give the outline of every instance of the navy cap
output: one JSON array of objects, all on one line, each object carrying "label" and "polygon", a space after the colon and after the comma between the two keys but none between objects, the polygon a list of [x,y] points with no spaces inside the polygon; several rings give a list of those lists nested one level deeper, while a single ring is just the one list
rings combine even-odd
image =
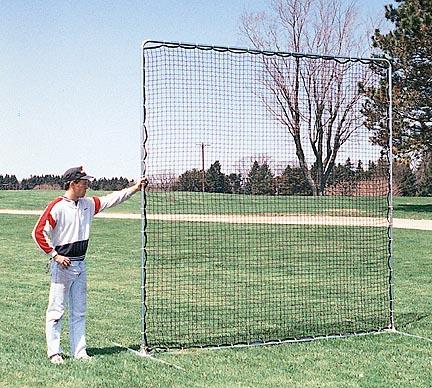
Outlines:
[{"label": "navy cap", "polygon": [[69,182],[81,179],[89,180],[93,180],[95,178],[94,177],[87,175],[84,171],[82,166],[78,167],[74,167],[69,169],[64,173],[62,178],[65,182]]}]

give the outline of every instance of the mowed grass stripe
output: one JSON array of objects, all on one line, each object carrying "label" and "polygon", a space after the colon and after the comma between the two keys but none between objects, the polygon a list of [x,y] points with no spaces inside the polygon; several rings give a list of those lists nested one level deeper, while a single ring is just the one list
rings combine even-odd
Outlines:
[{"label": "mowed grass stripe", "polygon": [[[147,211],[151,214],[234,214],[253,215],[322,214],[328,216],[371,217],[384,217],[387,206],[386,197],[340,197],[335,196],[321,197],[286,196],[261,196],[206,193],[174,192],[163,193],[159,192],[146,193],[147,199]],[[63,194],[63,191],[49,191],[28,190],[24,191],[0,191],[0,209],[18,209],[41,210],[51,201],[58,196]],[[128,201],[107,211],[140,214],[140,196],[136,195]],[[90,190],[87,194],[88,196],[103,195],[103,192],[94,192]]]}]

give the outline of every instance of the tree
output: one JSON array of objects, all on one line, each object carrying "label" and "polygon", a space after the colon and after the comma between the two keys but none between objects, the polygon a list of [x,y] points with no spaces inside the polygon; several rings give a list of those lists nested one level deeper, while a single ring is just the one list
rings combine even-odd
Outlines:
[{"label": "tree", "polygon": [[238,194],[242,192],[242,178],[241,174],[231,173],[228,177],[229,188],[229,192],[234,194]]},{"label": "tree", "polygon": [[207,190],[205,191],[216,193],[224,193],[229,192],[229,185],[228,178],[221,171],[221,165],[219,161],[215,161],[205,173],[205,177]]},{"label": "tree", "polygon": [[17,190],[19,187],[19,183],[15,175],[11,175],[7,174],[5,176],[1,175],[0,176],[0,190]]},{"label": "tree", "polygon": [[115,177],[108,179],[104,177],[103,178],[97,179],[92,182],[90,187],[94,190],[112,191],[119,190],[123,189],[129,186],[130,186],[131,182],[126,178],[121,177],[119,178]]},{"label": "tree", "polygon": [[273,195],[275,191],[273,181],[274,177],[268,164],[265,161],[261,166],[256,160],[252,166],[246,180],[245,190],[246,194],[259,195]]},{"label": "tree", "polygon": [[[264,73],[262,79],[262,84],[270,97],[262,97],[266,108],[277,120],[285,126],[293,139],[299,164],[313,195],[323,195],[328,180],[334,167],[338,152],[354,133],[363,126],[363,119],[360,110],[364,96],[360,92],[357,83],[349,77],[353,64],[349,63],[340,64],[335,61],[317,60],[305,60],[298,57],[281,58],[273,56],[263,56]],[[245,15],[242,25],[244,34],[257,49],[267,49],[273,47],[278,51],[299,52],[308,52],[338,55],[353,53],[360,44],[355,40],[358,35],[354,5],[344,6],[341,0],[273,0],[271,14],[253,14]],[[306,159],[306,153],[312,153],[316,172],[316,179],[313,178]],[[371,72],[366,71],[359,82],[366,87],[370,84]]]},{"label": "tree", "polygon": [[357,166],[355,172],[355,176],[357,180],[361,180],[365,179],[366,175],[366,173],[365,173],[362,160],[358,160]]},{"label": "tree", "polygon": [[162,191],[166,192],[174,190],[176,186],[177,182],[177,178],[174,172],[165,172],[149,176],[149,183],[146,190],[153,191]]},{"label": "tree", "polygon": [[428,196],[432,195],[432,153],[428,153],[424,155],[424,156],[418,170],[417,175],[418,194],[421,196]]},{"label": "tree", "polygon": [[368,163],[368,168],[365,174],[367,178],[371,178],[375,173],[377,169],[377,164],[373,161],[369,160]]},{"label": "tree", "polygon": [[297,167],[292,167],[288,165],[280,176],[277,181],[277,193],[280,195],[311,195],[312,193],[301,168]]},{"label": "tree", "polygon": [[417,188],[416,177],[410,166],[410,160],[398,160],[393,163],[393,179],[394,185],[396,189],[396,193],[401,196],[415,196],[417,193]]},{"label": "tree", "polygon": [[30,176],[30,178],[26,178],[21,181],[20,188],[25,190],[42,188],[45,189],[59,189],[63,187],[62,179],[60,176],[50,175],[44,175],[40,176]]},{"label": "tree", "polygon": [[187,171],[179,176],[177,184],[175,188],[178,191],[188,191],[195,192],[202,191],[202,172],[197,169],[193,169]]},{"label": "tree", "polygon": [[344,164],[338,164],[334,169],[332,175],[329,179],[329,184],[337,186],[343,195],[351,195],[354,190],[356,186],[356,182],[357,178],[353,163],[351,161],[349,157]]},{"label": "tree", "polygon": [[[393,93],[393,151],[400,156],[413,153],[421,156],[432,149],[432,28],[432,0],[396,0],[398,5],[386,5],[385,17],[394,25],[394,29],[384,35],[378,28],[373,37],[373,44],[381,53],[383,57],[391,58],[393,69],[392,75]],[[373,141],[385,147],[388,143],[388,129],[385,120],[388,101],[386,86],[383,82],[380,87],[368,91],[370,100],[365,107],[365,112],[368,117],[366,124],[373,134]],[[376,72],[384,71],[375,67]]]},{"label": "tree", "polygon": [[348,181],[352,181],[355,175],[354,166],[349,157],[348,157],[345,163],[344,168],[345,168],[344,175],[344,180]]}]

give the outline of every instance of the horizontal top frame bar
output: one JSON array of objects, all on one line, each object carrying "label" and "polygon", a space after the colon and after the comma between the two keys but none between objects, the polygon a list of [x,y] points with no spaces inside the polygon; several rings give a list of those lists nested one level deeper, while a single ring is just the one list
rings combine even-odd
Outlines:
[{"label": "horizontal top frame bar", "polygon": [[391,61],[385,58],[369,57],[371,58],[361,57],[335,56],[331,55],[325,55],[309,53],[285,52],[279,52],[267,50],[262,50],[245,48],[200,44],[196,44],[181,42],[146,40],[142,44],[142,51],[146,50],[157,49],[162,47],[171,48],[196,49],[207,51],[228,52],[240,54],[245,53],[256,55],[275,56],[286,58],[288,57],[299,58],[334,60],[341,63],[355,62],[359,62],[363,64],[369,64],[373,62],[382,67],[389,68],[391,67]]}]

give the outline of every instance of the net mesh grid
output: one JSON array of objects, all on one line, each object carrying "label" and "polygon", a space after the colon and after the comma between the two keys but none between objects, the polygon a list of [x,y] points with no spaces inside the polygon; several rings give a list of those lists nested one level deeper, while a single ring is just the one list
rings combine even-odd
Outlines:
[{"label": "net mesh grid", "polygon": [[[230,345],[367,332],[381,330],[389,326],[388,210],[389,164],[381,149],[372,145],[367,130],[363,128],[362,98],[358,98],[360,81],[370,87],[378,84],[380,79],[370,71],[369,63],[350,61],[344,63],[321,58],[269,56],[244,52],[221,51],[168,45],[143,48],[144,80],[145,172],[150,181],[146,197],[145,325],[147,346],[173,348]],[[281,194],[274,188],[287,167],[298,168],[299,164],[289,125],[294,116],[284,112],[277,100],[282,98],[298,102],[303,147],[308,168],[312,169],[315,158],[307,136],[316,134],[310,112],[316,112],[319,103],[328,111],[339,108],[342,113],[335,115],[340,122],[345,105],[351,133],[338,152],[333,173],[350,158],[354,172],[360,160],[365,172],[363,179],[353,173],[327,184],[323,196]],[[225,176],[224,193],[217,192],[217,177],[207,183],[215,162],[219,162],[219,176]],[[272,175],[270,180],[251,175],[254,164],[267,166]],[[293,98],[296,69],[300,75],[299,97]],[[186,189],[178,184],[187,171],[192,181]],[[206,189],[202,193],[203,175]]]}]

